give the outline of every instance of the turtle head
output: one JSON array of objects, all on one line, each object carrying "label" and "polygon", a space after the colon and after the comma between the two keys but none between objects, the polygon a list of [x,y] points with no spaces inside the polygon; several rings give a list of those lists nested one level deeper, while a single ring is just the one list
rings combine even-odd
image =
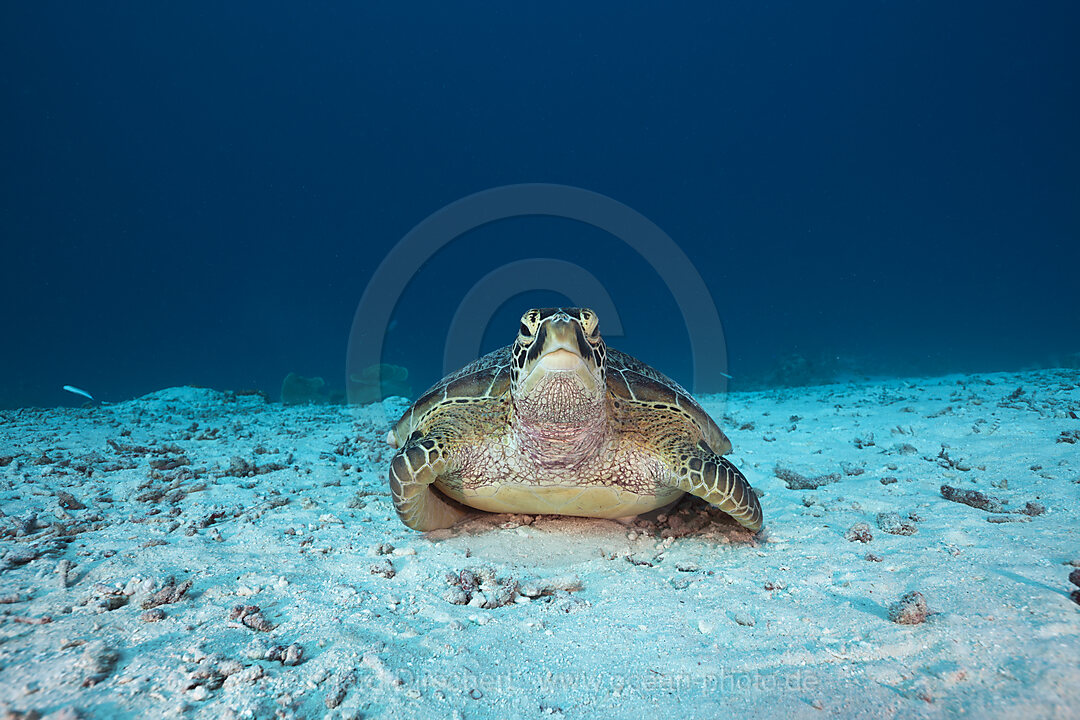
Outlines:
[{"label": "turtle head", "polygon": [[585,409],[595,407],[606,394],[605,375],[606,347],[598,331],[598,319],[594,311],[584,308],[545,308],[528,310],[522,317],[518,335],[512,350],[511,392],[515,405],[525,418],[551,422],[574,422],[580,419]]}]

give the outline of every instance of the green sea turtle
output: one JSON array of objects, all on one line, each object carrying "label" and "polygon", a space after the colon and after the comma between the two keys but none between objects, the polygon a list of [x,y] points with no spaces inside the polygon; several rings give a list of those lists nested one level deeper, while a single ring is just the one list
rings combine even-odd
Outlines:
[{"label": "green sea turtle", "polygon": [[607,348],[599,333],[596,313],[584,308],[546,308],[525,312],[515,344],[492,352],[440,381],[405,412],[386,439],[397,451],[390,465],[389,482],[397,514],[408,528],[424,531],[450,527],[468,514],[470,508],[499,513],[538,513],[613,518],[632,516],[668,505],[687,492],[702,497],[754,532],[762,526],[762,509],[747,479],[724,455],[731,450],[730,441],[690,394],[671,379],[629,355]]}]

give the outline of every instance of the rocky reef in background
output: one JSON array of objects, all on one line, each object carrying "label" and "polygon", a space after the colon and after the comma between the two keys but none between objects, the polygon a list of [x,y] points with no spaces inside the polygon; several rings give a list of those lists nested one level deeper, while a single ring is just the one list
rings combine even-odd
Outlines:
[{"label": "rocky reef in background", "polygon": [[406,367],[385,363],[369,366],[359,373],[350,373],[349,380],[348,398],[351,403],[358,404],[364,404],[381,401],[385,398],[393,396],[412,397],[413,390],[408,381],[409,377],[409,371]]},{"label": "rocky reef in background", "polygon": [[348,396],[343,391],[329,388],[322,377],[305,377],[291,371],[283,380],[280,395],[281,402],[286,405],[325,404],[342,404],[348,401],[358,405],[379,402],[385,398],[393,396],[412,397],[412,388],[408,381],[409,371],[405,367],[389,364],[381,364],[366,368],[360,373],[351,374],[349,378],[350,385]]}]

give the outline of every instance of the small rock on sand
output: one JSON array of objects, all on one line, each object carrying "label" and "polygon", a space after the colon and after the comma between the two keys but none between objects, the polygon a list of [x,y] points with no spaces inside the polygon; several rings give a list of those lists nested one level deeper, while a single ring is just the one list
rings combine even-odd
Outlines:
[{"label": "small rock on sand", "polygon": [[942,485],[940,491],[944,499],[963,504],[992,513],[1002,513],[1006,511],[1001,500],[995,497],[987,495],[979,491],[956,488],[948,485]]},{"label": "small rock on sand", "polygon": [[164,604],[171,604],[176,602],[183,598],[187,592],[192,586],[192,581],[188,580],[177,586],[174,576],[169,578],[165,585],[152,596],[141,603],[144,610],[151,609]]},{"label": "small rock on sand", "polygon": [[809,478],[791,469],[780,466],[776,466],[774,472],[777,478],[784,482],[788,489],[797,490],[815,489],[824,485],[835,483],[841,479],[838,473],[817,476],[813,478]]},{"label": "small rock on sand", "polygon": [[876,519],[878,527],[884,532],[895,535],[909,536],[915,534],[917,528],[912,522],[902,519],[897,512],[885,512],[878,514]]},{"label": "small rock on sand", "polygon": [[858,522],[851,526],[845,533],[845,538],[849,541],[854,542],[856,541],[866,543],[872,541],[872,534],[870,526],[865,522]]},{"label": "small rock on sand", "polygon": [[119,658],[119,653],[103,641],[96,641],[89,644],[76,662],[77,667],[81,672],[80,678],[82,687],[92,687],[106,678],[110,675]]},{"label": "small rock on sand", "polygon": [[231,611],[229,617],[231,621],[238,622],[252,629],[262,632],[268,632],[274,629],[273,624],[265,618],[258,606],[252,605],[237,605]]},{"label": "small rock on sand", "polygon": [[911,625],[923,623],[927,616],[928,610],[925,598],[921,592],[913,591],[904,595],[900,600],[889,607],[888,614],[891,621],[900,624]]},{"label": "small rock on sand", "polygon": [[387,559],[384,559],[371,565],[369,569],[371,574],[380,576],[387,579],[395,577],[396,571],[391,561]]}]

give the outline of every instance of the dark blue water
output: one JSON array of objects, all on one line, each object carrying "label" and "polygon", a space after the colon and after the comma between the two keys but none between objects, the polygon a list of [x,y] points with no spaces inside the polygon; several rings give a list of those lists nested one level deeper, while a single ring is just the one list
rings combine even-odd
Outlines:
[{"label": "dark blue water", "polygon": [[[604,194],[651,219],[678,244],[706,283],[723,322],[727,370],[739,384],[783,380],[793,362],[811,375],[1001,370],[1067,362],[1080,348],[1077,278],[1080,256],[1080,7],[1074,3],[930,2],[731,3],[662,8],[651,3],[472,7],[278,3],[33,3],[0,7],[0,230],[1,406],[79,403],[60,386],[70,383],[117,401],[176,383],[263,389],[275,397],[287,371],[321,377],[341,388],[354,311],[379,262],[412,227],[447,204],[484,189],[515,183],[562,183]],[[609,341],[686,381],[692,376],[689,333],[667,286],[644,259],[605,231],[556,217],[524,217],[486,224],[425,259],[398,303],[383,357],[409,367],[418,387],[437,378],[454,309],[482,277],[508,263],[535,257],[568,260],[595,275],[617,307],[624,334]],[[510,342],[528,305],[573,302],[528,276],[519,292],[473,322],[484,326],[484,350]]]}]

